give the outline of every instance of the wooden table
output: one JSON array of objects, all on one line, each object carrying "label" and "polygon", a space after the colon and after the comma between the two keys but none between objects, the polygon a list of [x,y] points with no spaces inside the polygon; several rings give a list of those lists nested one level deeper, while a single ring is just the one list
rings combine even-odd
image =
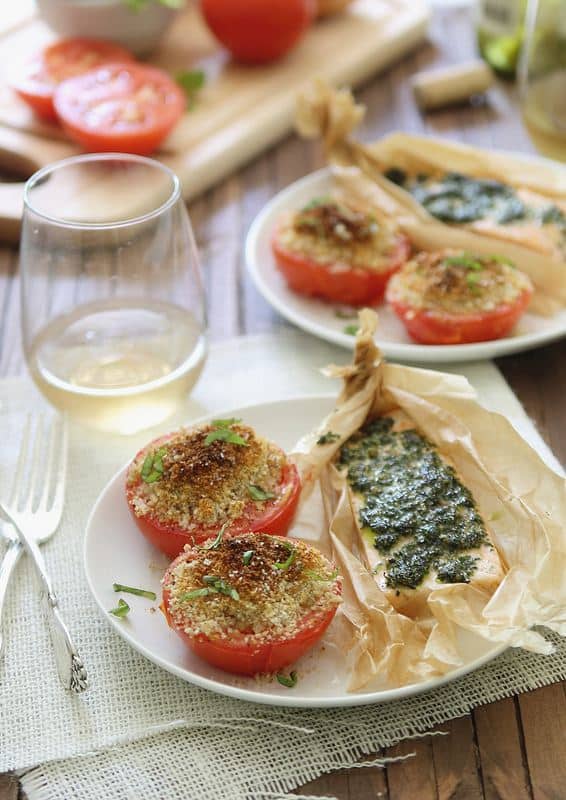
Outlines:
[{"label": "wooden table", "polygon": [[[558,684],[479,708],[470,715],[439,727],[451,735],[403,743],[378,754],[387,756],[416,751],[416,757],[384,769],[350,769],[324,776],[297,790],[309,795],[324,794],[347,800],[566,800],[566,706],[565,685]],[[291,137],[191,205],[190,212],[203,258],[208,288],[211,338],[218,340],[243,334],[269,331],[284,324],[260,297],[245,274],[242,251],[244,236],[253,217],[276,191],[322,164],[317,146]],[[515,88],[502,84],[490,93],[489,104],[421,116],[414,105],[407,79],[416,71],[436,64],[451,63],[474,55],[475,49],[469,11],[463,8],[435,12],[431,33],[431,43],[364,87],[358,94],[369,110],[360,136],[369,141],[393,129],[440,134],[483,146],[533,152],[533,148],[519,120]],[[566,463],[566,427],[562,419],[566,389],[566,341],[536,351],[501,359],[498,365],[558,458]],[[24,372],[19,330],[17,252],[0,249],[0,377]],[[14,800],[18,795],[17,781],[9,776],[0,776],[0,800]]]}]

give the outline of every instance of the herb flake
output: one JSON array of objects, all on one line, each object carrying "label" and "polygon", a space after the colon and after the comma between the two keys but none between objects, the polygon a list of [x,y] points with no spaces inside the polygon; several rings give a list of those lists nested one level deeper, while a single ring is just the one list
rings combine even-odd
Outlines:
[{"label": "herb flake", "polygon": [[192,70],[187,70],[179,72],[175,75],[175,81],[185,92],[187,99],[187,107],[189,111],[194,107],[198,93],[202,89],[206,82],[206,75],[203,70],[197,69]]},{"label": "herb flake", "polygon": [[450,266],[459,266],[474,271],[479,271],[483,270],[484,266],[481,261],[467,254],[460,255],[448,256],[443,260],[443,264]]},{"label": "herb flake", "polygon": [[211,422],[212,429],[207,435],[204,441],[204,445],[208,446],[215,441],[222,441],[242,446],[248,446],[247,441],[235,431],[231,430],[231,426],[242,421],[236,418],[229,419],[216,419]]},{"label": "herb flake", "polygon": [[156,593],[152,591],[124,585],[117,583],[113,583],[113,590],[116,592],[122,592],[132,594],[138,596],[147,598],[154,601],[157,599]]},{"label": "herb flake", "polygon": [[337,578],[339,573],[337,568],[329,575],[322,575],[314,571],[306,568],[303,572],[305,576],[314,581],[321,582],[332,582]]},{"label": "herb flake", "polygon": [[295,559],[296,555],[296,548],[288,542],[285,542],[284,545],[287,549],[289,553],[288,557],[285,561],[281,562],[275,562],[274,567],[279,570],[284,571],[288,569],[293,563]]},{"label": "herb flake", "polygon": [[210,575],[206,575],[202,577],[205,584],[206,583],[208,588],[218,593],[228,596],[237,601],[240,599],[239,594],[235,588],[234,588],[223,579]]},{"label": "herb flake", "polygon": [[126,617],[130,610],[130,607],[127,602],[120,598],[118,602],[118,606],[108,612],[119,618]]},{"label": "herb flake", "polygon": [[288,676],[282,673],[277,673],[276,678],[279,684],[287,688],[295,688],[298,679],[296,671],[291,671]]},{"label": "herb flake", "polygon": [[252,559],[254,554],[254,550],[248,550],[243,553],[242,560],[244,565],[249,565]]},{"label": "herb flake", "polygon": [[248,488],[248,492],[252,498],[257,501],[264,501],[275,498],[277,496],[273,493],[265,490],[258,486],[253,484],[249,484],[247,488]]},{"label": "herb flake", "polygon": [[344,326],[343,331],[346,335],[356,336],[359,331],[359,326],[355,324],[352,324]]},{"label": "herb flake", "polygon": [[331,431],[327,431],[327,432],[321,435],[317,440],[317,445],[324,445],[332,443],[337,441],[341,438],[339,434]]},{"label": "herb flake", "polygon": [[215,538],[209,543],[202,546],[202,550],[209,550],[218,549],[221,543],[226,529],[228,525],[227,521],[220,529],[217,534]]},{"label": "herb flake", "polygon": [[143,481],[147,483],[152,483],[160,480],[163,474],[163,457],[166,453],[166,449],[162,447],[157,450],[156,452],[147,454],[144,460],[140,474]]}]

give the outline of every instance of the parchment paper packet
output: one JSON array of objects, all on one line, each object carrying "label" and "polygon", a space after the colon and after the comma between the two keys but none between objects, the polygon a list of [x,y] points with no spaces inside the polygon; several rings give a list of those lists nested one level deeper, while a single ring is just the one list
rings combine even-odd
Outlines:
[{"label": "parchment paper packet", "polygon": [[392,166],[414,173],[442,173],[455,172],[475,178],[492,179],[506,184],[523,194],[526,200],[533,192],[533,203],[543,198],[566,213],[566,170],[554,168],[548,163],[485,150],[434,138],[394,133],[374,143],[365,145],[354,140],[351,135],[364,116],[364,106],[356,105],[350,91],[333,89],[319,80],[297,98],[296,128],[303,137],[322,139],[326,156],[336,177],[348,191],[374,208],[378,208],[397,220],[398,227],[405,232],[417,248],[428,250],[447,248],[461,249],[487,256],[495,254],[506,256],[531,278],[536,289],[530,309],[542,314],[551,314],[566,304],[566,242],[562,242],[562,248],[551,242],[535,220],[496,225],[486,219],[464,224],[446,224],[434,217],[404,189],[386,178],[383,173]]},{"label": "parchment paper packet", "polygon": [[[327,375],[343,377],[344,385],[334,410],[296,446],[295,455],[304,487],[294,530],[334,557],[344,578],[343,604],[339,610],[343,650],[349,653],[351,672],[350,690],[406,685],[440,675],[463,663],[458,644],[458,628],[468,630],[490,641],[550,654],[553,646],[531,627],[542,625],[566,636],[566,480],[551,470],[502,415],[484,409],[477,401],[474,390],[463,376],[384,363],[373,339],[377,318],[373,310],[361,310],[353,365],[327,368]],[[344,479],[331,463],[342,444],[366,422],[397,407],[407,413],[417,428],[451,460],[465,485],[470,489],[506,571],[504,578],[491,596],[469,584],[446,584],[430,592],[427,615],[415,621],[395,611],[364,564],[358,544],[358,534]],[[320,445],[319,438],[330,431],[340,437]]]}]

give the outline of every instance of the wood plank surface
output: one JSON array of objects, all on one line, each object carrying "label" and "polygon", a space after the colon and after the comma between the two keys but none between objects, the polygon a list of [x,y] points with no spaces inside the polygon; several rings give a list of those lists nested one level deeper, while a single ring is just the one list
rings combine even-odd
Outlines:
[{"label": "wood plank surface", "polygon": [[[296,790],[307,795],[333,796],[342,800],[559,800],[566,800],[566,694],[564,685],[558,684],[478,708],[470,715],[439,726],[450,735],[405,742],[372,756],[391,756],[414,752],[416,757],[387,767],[344,770],[323,776]],[[274,192],[322,164],[316,145],[291,137],[190,205],[190,212],[203,260],[208,291],[211,338],[218,340],[245,333],[275,330],[286,325],[260,297],[245,274],[241,245],[251,220]],[[415,106],[406,80],[416,71],[429,66],[450,63],[476,54],[469,9],[456,8],[435,11],[429,44],[365,86],[357,95],[369,108],[360,136],[368,141],[395,128],[446,135],[465,142],[527,152],[535,152],[519,120],[515,87],[502,83],[489,93],[488,103],[422,115]],[[559,460],[566,464],[566,427],[564,420],[566,389],[566,341],[497,361],[498,365]],[[19,332],[15,254],[7,249],[0,251],[0,376],[17,374],[24,369]],[[0,800],[16,800],[15,782],[0,775]]]}]

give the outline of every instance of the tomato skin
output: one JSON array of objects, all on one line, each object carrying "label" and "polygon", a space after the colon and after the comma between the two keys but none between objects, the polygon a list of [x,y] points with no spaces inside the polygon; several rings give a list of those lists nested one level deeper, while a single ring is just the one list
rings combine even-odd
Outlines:
[{"label": "tomato skin", "polygon": [[[66,133],[87,150],[97,152],[124,152],[142,155],[148,155],[158,148],[184,112],[187,100],[180,87],[163,70],[136,63],[110,63],[63,82],[55,91],[54,106]],[[124,122],[115,119],[115,115],[137,113],[138,108],[142,117],[138,120]],[[93,123],[92,107],[97,107],[111,118],[105,121],[99,115]],[[148,90],[154,95],[151,99],[147,97]]]},{"label": "tomato skin", "polygon": [[418,343],[440,345],[461,344],[487,341],[503,337],[509,333],[525,310],[532,295],[532,291],[523,290],[513,303],[501,305],[490,311],[456,315],[439,310],[426,310],[414,308],[394,297],[387,297],[388,301],[397,315],[402,321],[411,337]]},{"label": "tomato skin", "polygon": [[[186,633],[182,628],[176,627],[169,611],[170,593],[169,587],[170,575],[179,563],[191,557],[191,551],[180,555],[170,566],[163,579],[163,599],[161,607],[169,625],[195,654],[213,666],[231,673],[250,676],[262,673],[270,673],[279,671],[296,661],[310,649],[323,635],[335,616],[337,605],[320,614],[307,614],[300,624],[298,632],[294,636],[287,638],[283,637],[266,642],[246,643],[243,637],[234,637],[230,640],[214,639],[203,634],[193,636]],[[341,585],[337,584],[336,593],[341,595]]]},{"label": "tomato skin", "polygon": [[[280,497],[265,503],[266,511],[259,515],[252,500],[243,515],[226,528],[224,535],[235,535],[250,531],[259,531],[273,535],[286,536],[291,524],[300,498],[301,484],[296,466],[289,462],[283,472],[280,486],[285,494],[283,503]],[[183,552],[185,545],[199,545],[216,536],[218,532],[218,526],[196,528],[189,532],[182,528],[160,520],[149,514],[141,516],[136,514],[133,503],[138,482],[126,486],[126,493],[129,509],[141,533],[158,549],[172,559]],[[172,436],[171,434],[153,441],[136,456],[136,460],[145,453],[148,448],[152,449],[166,443]]]},{"label": "tomato skin", "polygon": [[290,288],[297,293],[311,297],[317,297],[330,302],[358,306],[375,305],[382,300],[390,277],[400,268],[410,255],[411,246],[408,239],[404,235],[399,235],[388,263],[381,271],[343,266],[338,267],[332,264],[319,262],[292,251],[280,245],[277,231],[272,239],[272,249],[278,267]]},{"label": "tomato skin", "polygon": [[291,49],[309,26],[316,13],[316,0],[228,0],[201,0],[201,10],[208,25],[216,37],[232,54],[240,62],[250,64],[262,64],[278,59]]},{"label": "tomato skin", "polygon": [[58,41],[46,47],[24,66],[24,74],[13,83],[14,90],[41,118],[51,121],[57,121],[57,115],[54,106],[54,94],[57,87],[62,81],[76,76],[104,63],[113,62],[133,62],[134,56],[124,48],[108,42],[77,37]]}]

